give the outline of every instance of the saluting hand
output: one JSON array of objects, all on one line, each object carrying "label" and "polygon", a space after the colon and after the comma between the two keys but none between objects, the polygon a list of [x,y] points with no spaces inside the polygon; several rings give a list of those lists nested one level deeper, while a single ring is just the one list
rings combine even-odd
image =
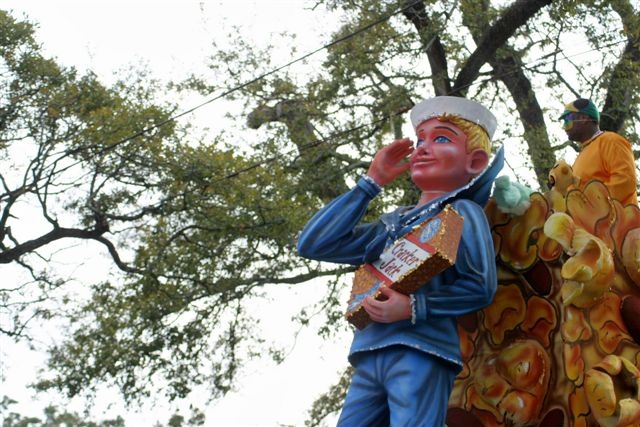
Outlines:
[{"label": "saluting hand", "polygon": [[408,170],[410,166],[406,159],[414,151],[413,142],[408,138],[396,140],[390,144],[385,146],[378,151],[374,157],[368,170],[367,175],[371,177],[378,185],[383,186],[389,184],[402,174]]}]

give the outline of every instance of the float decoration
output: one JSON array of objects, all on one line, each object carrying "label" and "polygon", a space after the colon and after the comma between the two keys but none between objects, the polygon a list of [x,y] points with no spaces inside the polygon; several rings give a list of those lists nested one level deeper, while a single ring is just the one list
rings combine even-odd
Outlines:
[{"label": "float decoration", "polygon": [[456,380],[451,398],[447,423],[447,427],[502,426],[542,426],[546,427],[593,426],[618,427],[640,425],[640,213],[638,206],[624,206],[611,198],[606,187],[600,181],[591,181],[581,190],[571,188],[573,177],[559,163],[552,172],[554,188],[545,194],[535,192],[530,195],[528,208],[520,216],[499,210],[494,197],[484,209],[492,229],[497,261],[499,286],[494,302],[483,310],[460,319],[459,328],[464,367]]}]

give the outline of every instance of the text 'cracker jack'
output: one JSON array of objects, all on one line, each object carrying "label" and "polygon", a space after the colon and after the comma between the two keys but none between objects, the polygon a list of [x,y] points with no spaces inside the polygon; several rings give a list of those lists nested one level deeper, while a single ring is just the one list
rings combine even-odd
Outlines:
[{"label": "text 'cracker jack'", "polygon": [[361,304],[366,296],[371,295],[378,299],[382,297],[378,287],[382,284],[406,295],[413,293],[435,276],[454,264],[462,231],[463,219],[451,206],[447,206],[437,215],[425,221],[388,247],[375,262],[362,265],[355,272],[351,294],[345,316],[347,320],[361,330],[372,321]]}]

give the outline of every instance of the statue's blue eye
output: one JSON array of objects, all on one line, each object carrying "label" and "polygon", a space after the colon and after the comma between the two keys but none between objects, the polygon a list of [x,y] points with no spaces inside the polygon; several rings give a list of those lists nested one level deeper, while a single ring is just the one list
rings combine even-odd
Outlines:
[{"label": "statue's blue eye", "polygon": [[[445,144],[451,142],[451,141],[448,137],[444,136],[435,136],[437,137],[433,138],[433,142],[437,144]],[[416,144],[416,148],[421,146],[425,144],[427,142],[423,139],[419,139]]]}]

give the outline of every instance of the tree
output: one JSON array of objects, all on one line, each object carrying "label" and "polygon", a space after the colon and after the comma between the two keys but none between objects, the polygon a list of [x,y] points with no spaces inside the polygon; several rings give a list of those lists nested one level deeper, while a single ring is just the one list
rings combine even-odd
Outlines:
[{"label": "tree", "polygon": [[0,403],[0,412],[3,416],[3,427],[57,427],[63,425],[69,427],[124,427],[124,420],[119,416],[115,418],[98,422],[90,421],[84,419],[76,413],[65,411],[60,411],[56,406],[49,406],[44,409],[44,417],[42,418],[35,416],[26,416],[13,412],[9,412],[9,408],[17,402],[3,395],[3,399]]},{"label": "tree", "polygon": [[[44,409],[44,417],[32,416],[27,416],[14,412],[10,412],[10,407],[18,402],[6,396],[0,402],[0,415],[2,415],[3,422],[2,427],[57,427],[61,426],[70,427],[125,427],[125,420],[119,416],[113,419],[104,420],[97,422],[89,420],[82,416],[74,412],[62,411],[58,407],[51,405]],[[166,425],[169,427],[198,426],[204,424],[204,415],[197,408],[191,408],[191,415],[189,419],[185,421],[185,417],[177,413],[173,414],[168,421]],[[162,424],[156,423],[156,427],[161,427]]]},{"label": "tree", "polygon": [[[42,388],[56,388],[75,396],[105,381],[117,384],[127,399],[141,398],[161,386],[170,398],[186,397],[196,385],[210,384],[213,398],[229,391],[243,362],[269,346],[253,323],[251,308],[266,284],[292,286],[315,281],[327,287],[327,296],[317,304],[326,314],[325,335],[342,327],[343,289],[348,288],[350,268],[304,261],[295,255],[295,235],[314,211],[364,172],[374,151],[400,133],[405,113],[419,99],[434,95],[454,94],[480,100],[500,114],[500,135],[513,157],[522,154],[532,168],[512,171],[532,187],[544,188],[547,172],[558,159],[577,147],[553,139],[555,115],[566,101],[581,95],[597,100],[607,118],[602,127],[626,134],[631,141],[638,141],[640,23],[637,11],[629,0],[566,2],[524,0],[512,1],[314,1],[314,5],[340,17],[344,25],[329,39],[322,67],[309,66],[302,77],[287,67],[276,73],[270,52],[257,52],[236,36],[234,48],[214,50],[210,76],[198,76],[183,86],[211,94],[222,90],[230,101],[243,103],[245,111],[238,119],[254,130],[250,149],[240,150],[229,135],[187,143],[188,130],[171,119],[175,106],[157,106],[154,86],[145,77],[107,89],[91,75],[80,77],[39,56],[30,25],[2,15],[3,86],[0,148],[5,156],[25,151],[27,160],[2,175],[0,261],[24,268],[31,277],[30,283],[3,291],[3,308],[17,319],[13,328],[3,326],[4,333],[22,337],[30,316],[65,316],[71,326],[67,339],[50,349],[49,378],[38,385]],[[71,238],[86,239],[104,248],[122,274],[111,280],[92,283],[88,300],[70,299],[64,310],[48,310],[51,294],[63,295],[68,281],[46,269],[51,250]],[[415,199],[409,180],[386,190],[370,215]],[[18,231],[21,201],[38,206],[38,218],[47,228]],[[331,410],[319,403],[312,426]],[[20,291],[32,299],[18,306]],[[277,347],[270,353],[280,361]],[[307,322],[306,311],[297,320]]]},{"label": "tree", "polygon": [[[13,282],[2,284],[2,318],[1,333],[15,339],[33,339],[31,326],[56,317],[67,331],[63,339],[50,348],[50,371],[42,375],[38,389],[58,389],[71,396],[92,392],[101,381],[116,385],[129,402],[152,394],[157,380],[170,399],[185,397],[195,385],[206,383],[215,398],[230,390],[239,367],[246,358],[263,355],[266,348],[277,362],[282,358],[279,348],[268,349],[243,301],[261,293],[265,283],[294,283],[331,272],[293,275],[300,264],[293,252],[293,237],[306,219],[296,206],[313,204],[313,196],[297,190],[297,173],[288,174],[287,165],[272,160],[269,168],[263,168],[265,152],[241,153],[221,136],[211,142],[188,137],[189,126],[179,126],[174,117],[176,106],[158,102],[160,87],[144,73],[137,72],[107,88],[93,74],[79,76],[76,70],[64,68],[42,56],[33,37],[32,23],[20,22],[1,11],[2,94],[0,109],[2,159],[0,205],[0,262]],[[99,277],[80,291],[74,288],[74,279],[55,270],[54,265],[70,253],[60,253],[79,240],[86,243],[80,249],[106,256],[121,273],[111,281]]]},{"label": "tree", "polygon": [[[398,129],[398,117],[409,109],[415,100],[434,95],[459,95],[479,99],[501,114],[500,125],[503,141],[512,152],[529,160],[533,174],[527,184],[537,189],[546,189],[547,174],[557,160],[579,149],[575,144],[554,141],[552,123],[566,101],[582,96],[597,100],[603,111],[602,129],[623,133],[632,141],[638,141],[638,108],[639,30],[638,11],[627,1],[556,2],[550,1],[516,1],[496,7],[496,2],[434,1],[373,2],[364,0],[346,2],[322,1],[331,11],[344,13],[346,22],[330,41],[321,73],[305,85],[295,86],[293,80],[280,75],[270,81],[263,79],[243,90],[248,100],[249,125],[253,128],[286,130],[288,139],[295,143],[302,162],[311,162],[312,167],[305,167],[307,178],[339,189],[367,169],[362,159],[371,157],[379,143],[390,140]],[[317,425],[329,406],[337,401],[334,391],[316,403],[309,424]],[[231,69],[236,70],[250,69],[249,64],[266,64],[263,73],[271,67],[266,56],[250,57]],[[397,188],[396,201],[413,200],[410,187]],[[236,85],[248,80],[250,76],[234,73]],[[523,179],[523,170],[511,170],[515,176]],[[248,46],[237,46],[237,51],[248,51]],[[317,192],[318,200],[323,202],[326,195]],[[520,153],[513,145],[522,147]]]}]

